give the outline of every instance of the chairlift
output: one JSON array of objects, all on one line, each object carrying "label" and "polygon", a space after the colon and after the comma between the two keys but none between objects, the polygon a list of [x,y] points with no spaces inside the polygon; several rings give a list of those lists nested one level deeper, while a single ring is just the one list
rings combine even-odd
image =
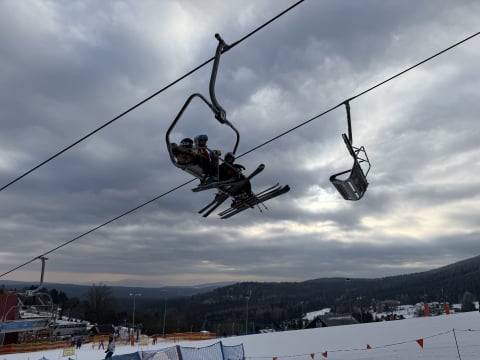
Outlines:
[{"label": "chairlift", "polygon": [[0,320],[0,335],[13,332],[36,332],[40,331],[51,330],[56,323],[57,309],[53,302],[51,295],[47,292],[40,292],[43,285],[46,256],[37,257],[42,261],[40,283],[36,288],[22,292],[13,291],[7,294],[7,297],[12,296],[16,298],[16,305],[5,308]]},{"label": "chairlift", "polygon": [[42,263],[41,268],[40,281],[38,285],[33,289],[28,289],[23,293],[19,292],[17,295],[19,296],[19,300],[28,298],[33,299],[33,303],[38,306],[45,308],[49,312],[53,305],[53,300],[51,296],[48,292],[41,291],[43,286],[44,281],[45,261],[49,259],[43,256],[39,256],[38,259],[40,259]]},{"label": "chairlift", "polygon": [[[236,139],[231,150],[227,152],[236,153],[240,139],[240,135],[237,129],[228,121],[225,110],[221,107],[216,98],[215,93],[215,82],[221,54],[229,49],[229,45],[226,44],[219,34],[214,34],[218,42],[215,54],[209,85],[209,89],[210,101],[201,94],[197,93],[190,95],[166,132],[166,142],[170,159],[174,166],[187,172],[200,180],[200,184],[195,188],[191,190],[195,192],[213,189],[217,189],[218,191],[213,200],[198,212],[205,218],[211,213],[230,197],[234,199],[232,203],[231,207],[219,213],[219,215],[222,219],[226,219],[250,208],[253,208],[269,200],[286,193],[291,189],[288,185],[282,186],[278,184],[256,194],[252,192],[243,197],[241,191],[245,184],[258,174],[263,171],[265,165],[261,164],[247,176],[237,179],[220,180],[219,176],[208,179],[209,174],[205,174],[201,166],[195,163],[180,163],[175,153],[189,155],[190,153],[176,144],[170,141],[170,135],[185,111],[194,98],[198,98],[204,102],[214,114],[214,118],[223,125],[226,125],[232,129],[236,135]],[[217,158],[225,163],[224,159],[219,157],[217,152]]]},{"label": "chairlift", "polygon": [[351,169],[330,176],[330,180],[345,200],[349,200],[356,201],[362,198],[366,191],[368,186],[367,176],[370,170],[371,165],[365,150],[364,146],[356,147],[353,146],[350,107],[348,100],[344,104],[346,108],[348,125],[348,136],[343,132],[342,137],[348,150],[354,161]]}]

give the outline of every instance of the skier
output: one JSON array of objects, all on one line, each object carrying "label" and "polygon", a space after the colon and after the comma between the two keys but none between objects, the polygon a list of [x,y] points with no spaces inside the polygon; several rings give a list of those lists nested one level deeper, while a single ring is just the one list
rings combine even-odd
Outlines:
[{"label": "skier", "polygon": [[105,359],[107,359],[111,358],[115,350],[115,341],[113,336],[111,334],[109,338],[109,342],[107,348],[108,349],[104,352],[106,353]]},{"label": "skier", "polygon": [[195,158],[195,162],[200,165],[204,173],[205,177],[204,182],[208,183],[215,181],[217,176],[218,160],[218,151],[213,151],[207,148],[208,135],[199,135],[194,138],[195,148],[194,150],[196,154]]},{"label": "skier", "polygon": [[246,168],[242,165],[234,163],[235,159],[235,155],[231,152],[228,152],[225,156],[224,161],[219,167],[219,180],[222,181],[232,179],[239,180],[245,180],[245,184],[240,188],[237,194],[243,197],[248,197],[253,195],[250,181],[246,179],[245,175],[241,172]]},{"label": "skier", "polygon": [[193,140],[189,138],[184,138],[180,143],[180,145],[176,145],[175,143],[172,143],[172,151],[176,158],[178,164],[183,165],[189,165],[194,163],[193,144]]}]

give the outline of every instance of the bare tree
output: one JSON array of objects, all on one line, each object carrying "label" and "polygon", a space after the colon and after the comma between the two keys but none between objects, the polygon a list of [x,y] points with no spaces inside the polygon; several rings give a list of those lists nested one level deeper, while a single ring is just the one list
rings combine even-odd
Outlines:
[{"label": "bare tree", "polygon": [[95,322],[100,324],[113,321],[116,306],[115,301],[113,297],[111,288],[104,284],[97,284],[99,285],[94,284],[89,288],[85,296],[85,316],[90,322]]}]

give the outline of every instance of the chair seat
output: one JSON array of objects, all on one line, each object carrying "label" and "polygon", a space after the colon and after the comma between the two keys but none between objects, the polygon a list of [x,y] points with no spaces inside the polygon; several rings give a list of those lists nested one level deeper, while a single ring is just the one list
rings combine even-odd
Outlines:
[{"label": "chair seat", "polygon": [[[363,146],[359,148],[354,148],[346,134],[342,134],[342,136],[349,152],[353,156],[354,162],[351,170],[347,170],[330,176],[330,180],[345,200],[351,200],[355,201],[361,199],[366,191],[368,186],[368,182],[366,176],[370,169],[370,162]],[[360,163],[364,163],[369,166],[365,174],[360,164]]]},{"label": "chair seat", "polygon": [[[366,191],[368,186],[368,183],[362,169],[356,160],[351,170],[344,171],[340,173],[335,174],[330,177],[330,180],[345,200],[351,200],[355,201],[361,199]],[[344,179],[338,178],[343,175],[347,175],[348,173],[348,177]]]}]

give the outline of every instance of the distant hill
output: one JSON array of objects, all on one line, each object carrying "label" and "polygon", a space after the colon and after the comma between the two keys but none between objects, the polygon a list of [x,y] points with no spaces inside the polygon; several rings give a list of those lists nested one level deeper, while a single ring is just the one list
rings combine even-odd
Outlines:
[{"label": "distant hill", "polygon": [[460,302],[465,292],[471,292],[476,298],[480,293],[480,255],[472,258],[436,269],[417,273],[373,279],[349,278],[322,278],[300,282],[268,283],[239,283],[215,289],[211,292],[207,292],[194,296],[199,302],[216,304],[226,302],[244,301],[247,295],[251,304],[258,303],[265,304],[271,302],[299,303],[315,310],[323,306],[329,307],[345,299],[356,299],[361,298],[382,300],[389,299],[411,304],[422,301],[447,301],[453,303]]},{"label": "distant hill", "polygon": [[[299,326],[297,320],[305,313],[328,307],[334,312],[355,314],[366,312],[369,307],[389,303],[414,304],[420,302],[437,302],[461,303],[464,299],[477,300],[480,293],[480,255],[466,260],[425,272],[371,279],[353,278],[322,278],[299,282],[259,282],[221,283],[184,287],[171,286],[156,288],[109,286],[113,296],[117,301],[117,319],[112,321],[125,321],[131,317],[132,299],[129,293],[142,293],[142,298],[137,300],[136,320],[143,323],[146,331],[159,333],[163,331],[162,325],[165,324],[167,332],[208,330],[220,333],[245,332],[245,316],[248,310],[248,318],[255,322],[255,327],[284,328],[287,321],[289,328]],[[91,286],[48,283],[44,283],[45,288],[62,291],[70,298],[74,297],[82,298]],[[19,289],[31,284],[3,281],[7,288],[15,287]]]},{"label": "distant hill", "polygon": [[[116,299],[121,299],[130,297],[130,293],[140,293],[143,298],[148,299],[166,299],[181,297],[187,297],[204,292],[208,292],[220,287],[232,284],[227,282],[217,283],[190,286],[168,286],[156,288],[117,286],[108,286],[112,290],[112,294]],[[43,286],[49,290],[54,289],[64,292],[69,298],[76,297],[81,298],[86,294],[91,285],[80,285],[44,282]],[[0,282],[0,287],[3,283],[7,289],[12,289],[21,290],[37,284],[5,280]]]},{"label": "distant hill", "polygon": [[[283,328],[285,322],[300,318],[302,314],[328,307],[339,313],[362,313],[367,311],[369,307],[392,301],[396,301],[402,304],[414,304],[420,302],[438,302],[461,303],[467,293],[470,300],[476,300],[480,294],[480,255],[472,258],[433,270],[417,273],[373,279],[337,278],[323,278],[299,282],[244,282],[230,285],[194,295],[187,302],[181,299],[169,301],[169,306],[181,314],[195,309],[198,321],[203,320],[202,328],[210,327],[228,333],[232,324],[242,325],[240,319],[244,319],[248,308],[249,318],[254,318],[256,326]],[[287,326],[296,326],[294,322]],[[161,311],[160,307],[155,311]]]},{"label": "distant hill", "polygon": [[[230,283],[216,283],[193,286],[169,286],[154,288],[123,286],[110,286],[113,296],[118,299],[128,298],[131,293],[141,293],[144,299],[155,300],[190,297],[204,304],[243,301],[245,297],[251,293],[251,301],[265,302],[282,300],[287,301],[303,301],[304,305],[311,302],[329,306],[343,297],[361,296],[369,298],[382,299],[396,299],[408,304],[424,300],[443,300],[451,302],[458,302],[465,291],[469,291],[475,295],[480,295],[480,255],[465,260],[436,269],[423,272],[374,279],[354,278],[322,278],[298,282],[252,282]],[[86,294],[90,285],[82,285],[51,283],[43,283],[47,289],[56,289],[65,293],[70,297],[81,297]],[[4,284],[8,288],[15,288],[20,289],[33,285],[31,283],[0,280],[0,285]]]}]

